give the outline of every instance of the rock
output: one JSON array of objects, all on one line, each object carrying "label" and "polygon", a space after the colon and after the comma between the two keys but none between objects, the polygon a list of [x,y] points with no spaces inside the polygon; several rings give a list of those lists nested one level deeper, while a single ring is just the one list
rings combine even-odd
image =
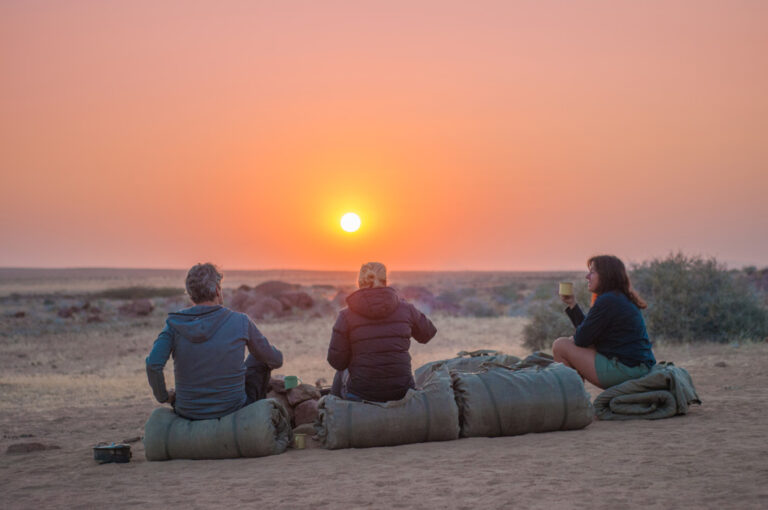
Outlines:
[{"label": "rock", "polygon": [[129,317],[134,317],[147,316],[154,310],[154,306],[149,299],[137,299],[123,305],[118,308],[119,314]]},{"label": "rock", "polygon": [[312,436],[316,434],[314,427],[312,423],[305,423],[296,426],[293,430],[293,434],[305,434],[308,436]]},{"label": "rock", "polygon": [[294,421],[296,426],[304,424],[314,423],[314,422],[318,415],[318,400],[310,399],[302,402],[294,408],[295,416]]},{"label": "rock", "polygon": [[293,407],[289,403],[286,395],[271,391],[267,393],[267,398],[271,398],[280,403],[281,403],[288,413],[290,420],[293,422],[295,414]]},{"label": "rock", "polygon": [[280,281],[273,280],[264,282],[254,287],[252,291],[265,296],[275,297],[281,294],[296,290],[300,287],[296,284],[292,284]]},{"label": "rock", "polygon": [[276,299],[269,297],[261,297],[250,305],[245,311],[246,314],[255,319],[259,319],[282,316],[283,311],[283,306],[281,302]]},{"label": "rock", "polygon": [[56,445],[46,445],[41,443],[33,442],[29,442],[27,443],[19,443],[13,444],[8,447],[6,451],[7,454],[24,454],[39,451],[58,449],[60,449],[60,447]]},{"label": "rock", "polygon": [[102,318],[98,315],[89,315],[87,319],[87,323],[98,323],[103,322]]},{"label": "rock", "polygon": [[251,290],[251,287],[247,286],[249,285],[241,284],[236,290],[238,291],[242,291],[247,292]]},{"label": "rock", "polygon": [[273,391],[277,393],[284,394],[286,393],[284,382],[284,377],[286,376],[280,375],[272,375],[270,379],[269,386],[270,391]]},{"label": "rock", "polygon": [[244,312],[249,306],[257,301],[256,297],[246,290],[237,289],[229,300],[229,301],[227,306],[235,311]]},{"label": "rock", "polygon": [[287,398],[290,405],[294,406],[307,400],[312,399],[316,400],[320,398],[321,395],[319,390],[314,386],[307,384],[301,384],[298,386],[287,391]]},{"label": "rock", "polygon": [[725,367],[727,366],[726,362],[722,361],[719,361],[714,364],[715,367]]},{"label": "rock", "polygon": [[58,309],[57,314],[59,317],[64,318],[71,318],[78,311],[77,307],[71,306],[69,307],[63,307]]},{"label": "rock", "polygon": [[302,291],[297,291],[295,292],[287,292],[280,294],[277,298],[283,305],[285,309],[297,308],[304,309],[310,309],[314,304],[314,300],[310,295]]},{"label": "rock", "polygon": [[24,311],[18,311],[14,313],[13,312],[12,317],[17,318],[22,318],[26,316],[26,312]]},{"label": "rock", "polygon": [[135,436],[130,438],[124,439],[123,438],[122,443],[127,443],[125,444],[134,443],[140,441],[142,438],[139,436]]}]

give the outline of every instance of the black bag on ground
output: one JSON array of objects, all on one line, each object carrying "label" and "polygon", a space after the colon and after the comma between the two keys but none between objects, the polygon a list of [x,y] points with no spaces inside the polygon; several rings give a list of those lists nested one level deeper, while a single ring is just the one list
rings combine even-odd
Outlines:
[{"label": "black bag on ground", "polygon": [[552,363],[544,368],[537,366],[515,370],[499,366],[486,366],[477,373],[451,372],[455,397],[459,408],[461,432],[461,437],[488,437],[517,435],[533,432],[580,429],[590,424],[593,417],[593,408],[581,378],[576,371],[559,363]]}]

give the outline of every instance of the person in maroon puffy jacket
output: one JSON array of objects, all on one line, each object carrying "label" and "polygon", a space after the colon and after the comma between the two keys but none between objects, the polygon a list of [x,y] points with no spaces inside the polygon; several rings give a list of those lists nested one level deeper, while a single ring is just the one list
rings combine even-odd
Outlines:
[{"label": "person in maroon puffy jacket", "polygon": [[411,304],[400,298],[393,288],[387,287],[385,266],[377,262],[370,262],[361,267],[358,279],[358,290],[346,298],[348,307],[341,310],[334,325],[327,358],[331,366],[337,370],[330,394],[349,400],[384,402],[403,398],[409,389],[415,387],[409,351],[411,337],[421,343],[426,343],[435,336],[437,331],[433,323]]}]

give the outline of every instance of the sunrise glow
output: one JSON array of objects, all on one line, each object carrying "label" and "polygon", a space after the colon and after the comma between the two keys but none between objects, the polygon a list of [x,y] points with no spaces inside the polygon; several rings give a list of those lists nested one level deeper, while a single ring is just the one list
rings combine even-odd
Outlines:
[{"label": "sunrise glow", "polygon": [[360,218],[357,214],[349,212],[342,217],[340,223],[343,230],[350,233],[355,232],[360,228],[361,224]]}]

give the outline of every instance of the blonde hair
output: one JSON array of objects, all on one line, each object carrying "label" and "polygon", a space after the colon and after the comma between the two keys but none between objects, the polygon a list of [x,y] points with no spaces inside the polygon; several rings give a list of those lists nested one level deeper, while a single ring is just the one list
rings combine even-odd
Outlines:
[{"label": "blonde hair", "polygon": [[361,266],[358,277],[358,287],[361,288],[385,287],[387,284],[386,268],[384,264],[377,262],[369,262]]}]

